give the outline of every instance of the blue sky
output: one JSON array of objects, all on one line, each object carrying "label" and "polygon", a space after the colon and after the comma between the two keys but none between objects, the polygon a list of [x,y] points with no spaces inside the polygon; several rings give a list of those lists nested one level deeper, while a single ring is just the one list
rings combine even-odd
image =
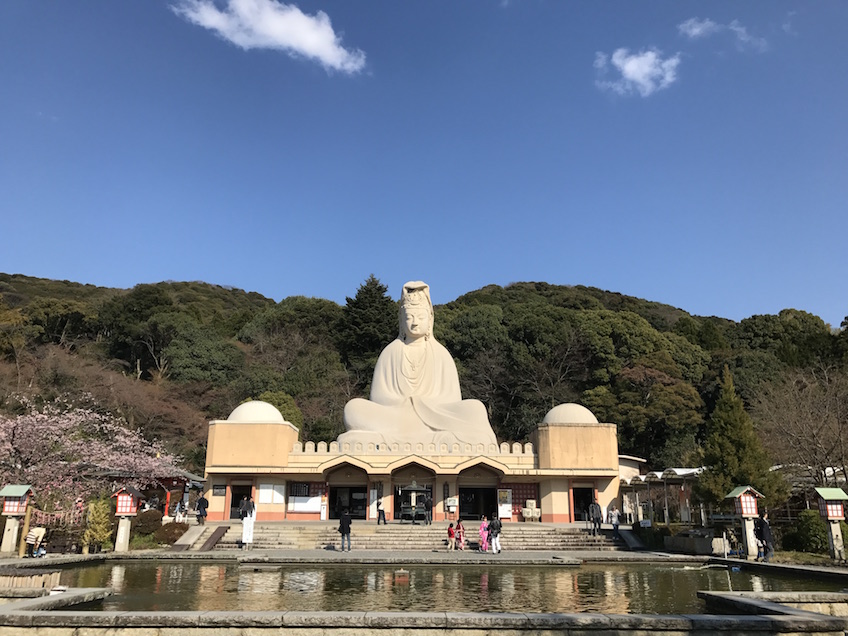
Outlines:
[{"label": "blue sky", "polygon": [[164,280],[200,280],[262,293],[278,300],[296,293],[344,302],[372,272],[398,297],[402,282],[420,279],[430,283],[435,303],[443,303],[485,285],[529,280],[594,286],[676,306],[695,314],[739,319],[791,307],[806,310],[837,326],[848,313],[845,239],[848,228],[848,2],[529,1],[334,1],[287,3],[270,0],[176,0],[56,2],[5,0],[0,7],[0,271],[124,288]]}]

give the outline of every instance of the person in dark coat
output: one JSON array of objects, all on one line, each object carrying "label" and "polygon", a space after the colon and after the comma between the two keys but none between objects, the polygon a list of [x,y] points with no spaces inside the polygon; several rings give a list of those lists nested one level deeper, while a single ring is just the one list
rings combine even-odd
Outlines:
[{"label": "person in dark coat", "polygon": [[601,527],[603,516],[602,510],[596,499],[593,499],[593,501],[590,505],[588,510],[589,516],[592,526],[592,536],[601,535]]},{"label": "person in dark coat", "polygon": [[205,497],[202,493],[196,503],[197,519],[199,525],[205,525],[205,522],[207,514],[207,510],[209,503]]},{"label": "person in dark coat", "polygon": [[755,527],[755,537],[762,543],[763,551],[763,562],[769,563],[774,554],[774,540],[769,521],[767,511],[764,510],[760,512],[760,518]]},{"label": "person in dark coat", "polygon": [[345,509],[342,514],[340,519],[338,531],[341,533],[341,551],[344,551],[345,547],[345,541],[347,541],[347,548],[349,552],[351,549],[351,518],[348,509]]}]

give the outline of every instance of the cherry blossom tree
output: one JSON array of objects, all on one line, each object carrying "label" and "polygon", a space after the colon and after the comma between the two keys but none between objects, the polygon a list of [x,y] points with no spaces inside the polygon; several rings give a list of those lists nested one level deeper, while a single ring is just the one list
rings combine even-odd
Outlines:
[{"label": "cherry blossom tree", "polygon": [[41,507],[46,510],[69,510],[77,497],[89,498],[96,495],[108,495],[120,486],[142,488],[177,474],[179,458],[169,452],[157,442],[146,440],[139,431],[128,428],[122,420],[89,408],[73,406],[58,399],[39,408],[22,399],[21,403],[25,412],[14,417],[0,416],[0,484],[28,484],[32,486]]}]

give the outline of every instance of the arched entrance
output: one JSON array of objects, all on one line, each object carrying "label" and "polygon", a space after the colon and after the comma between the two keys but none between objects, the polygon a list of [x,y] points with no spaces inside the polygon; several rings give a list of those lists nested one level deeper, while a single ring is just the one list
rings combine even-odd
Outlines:
[{"label": "arched entrance", "polygon": [[497,488],[503,474],[488,466],[479,464],[461,471],[458,476],[457,481],[459,500],[459,515],[461,519],[479,519],[484,515],[490,518],[497,510]]},{"label": "arched entrance", "polygon": [[434,500],[434,489],[436,476],[434,471],[415,462],[403,466],[392,471],[393,509],[393,518],[396,520],[418,522],[424,520],[424,512],[427,505],[432,509]]},{"label": "arched entrance", "polygon": [[339,519],[346,508],[353,519],[366,519],[368,502],[367,496],[368,476],[364,470],[350,464],[344,463],[327,472],[326,480],[329,485],[328,504],[329,519]]}]

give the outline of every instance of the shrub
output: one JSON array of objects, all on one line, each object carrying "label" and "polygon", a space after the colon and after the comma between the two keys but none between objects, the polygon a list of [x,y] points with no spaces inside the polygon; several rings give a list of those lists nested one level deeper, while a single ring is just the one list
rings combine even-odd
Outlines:
[{"label": "shrub", "polygon": [[634,523],[632,527],[633,532],[637,535],[648,550],[649,549],[660,550],[664,549],[664,537],[673,535],[674,534],[669,527],[660,525],[653,525],[649,527],[643,527],[638,523]]},{"label": "shrub", "polygon": [[178,523],[174,522],[163,525],[156,530],[153,534],[153,536],[159,544],[167,544],[172,545],[188,530],[188,524],[184,523]]},{"label": "shrub", "polygon": [[89,512],[87,526],[83,535],[83,542],[85,545],[101,547],[109,550],[112,546],[112,523],[110,517],[110,501],[107,499],[101,499],[89,503]]},{"label": "shrub", "polygon": [[159,544],[151,533],[147,535],[135,535],[130,538],[129,546],[130,550],[134,550],[155,549],[159,548]]},{"label": "shrub", "polygon": [[782,539],[782,546],[784,550],[792,550],[813,553],[828,553],[829,545],[826,526],[824,521],[817,510],[805,510],[800,513],[797,521],[789,528],[784,531]]},{"label": "shrub", "polygon": [[162,513],[157,510],[148,510],[138,514],[135,518],[132,526],[134,534],[143,536],[152,534],[162,526]]}]

